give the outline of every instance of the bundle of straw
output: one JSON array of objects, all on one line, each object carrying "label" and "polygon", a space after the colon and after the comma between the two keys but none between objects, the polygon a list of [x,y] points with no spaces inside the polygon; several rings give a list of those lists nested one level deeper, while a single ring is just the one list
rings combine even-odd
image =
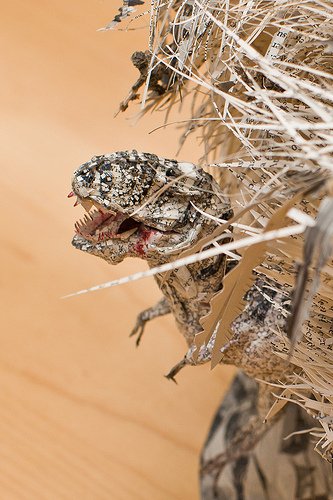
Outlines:
[{"label": "bundle of straw", "polygon": [[[333,339],[331,334],[333,314],[332,249],[333,215],[332,181],[333,121],[333,6],[329,0],[220,0],[153,0],[151,5],[149,46],[144,54],[147,62],[145,67],[142,100],[143,110],[172,109],[185,100],[190,100],[191,116],[184,118],[180,144],[192,133],[200,134],[204,150],[200,162],[210,168],[229,194],[238,218],[234,235],[240,257],[238,265],[225,277],[223,290],[212,300],[210,314],[202,320],[203,332],[196,337],[197,348],[208,343],[215,331],[213,366],[222,359],[221,346],[231,337],[230,324],[244,307],[243,298],[259,274],[269,288],[275,281],[292,298],[288,310],[281,309],[280,315],[291,316],[288,335],[280,332],[281,341],[272,346],[272,355],[288,358],[298,368],[288,384],[275,381],[284,390],[268,416],[273,415],[289,400],[301,406],[318,421],[317,449],[328,461],[333,459]],[[228,302],[228,313],[221,317],[220,313]]]}]

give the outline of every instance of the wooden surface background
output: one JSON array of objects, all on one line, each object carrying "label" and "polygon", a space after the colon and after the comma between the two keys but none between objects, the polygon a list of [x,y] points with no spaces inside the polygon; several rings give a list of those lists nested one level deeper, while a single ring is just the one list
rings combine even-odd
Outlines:
[{"label": "wooden surface background", "polygon": [[[97,34],[96,29],[106,24],[118,10],[116,0],[12,0],[2,3],[0,36],[2,76],[0,82],[1,117],[0,128],[1,154],[1,287],[2,323],[0,338],[0,499],[31,500],[126,500],[130,499],[183,500],[198,498],[197,470],[199,453],[214,413],[233,371],[227,367],[209,371],[209,367],[188,369],[180,374],[178,387],[162,377],[185,353],[185,344],[177,332],[172,318],[157,320],[148,327],[141,347],[137,351],[128,334],[139,311],[157,301],[159,294],[153,282],[148,280],[68,300],[59,298],[70,292],[143,269],[144,263],[132,260],[116,267],[72,249],[73,221],[82,214],[66,197],[70,189],[71,173],[78,165],[97,153],[134,148],[172,157],[177,148],[177,131],[170,129],[149,135],[151,129],[162,122],[163,116],[158,113],[134,127],[132,117],[139,109],[134,106],[128,115],[112,118],[119,102],[137,76],[129,61],[132,51],[145,48],[145,30]],[[183,150],[182,159],[194,160],[197,153],[192,143]]]}]

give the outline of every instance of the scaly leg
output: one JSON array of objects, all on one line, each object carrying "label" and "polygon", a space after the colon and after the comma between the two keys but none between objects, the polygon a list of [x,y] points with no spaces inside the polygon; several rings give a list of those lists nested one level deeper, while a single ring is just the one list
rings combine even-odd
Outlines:
[{"label": "scaly leg", "polygon": [[137,335],[136,341],[136,345],[139,346],[144,330],[146,323],[151,320],[157,317],[165,315],[170,313],[171,311],[168,301],[163,297],[157,304],[143,311],[138,315],[136,323],[130,335],[133,336]]}]

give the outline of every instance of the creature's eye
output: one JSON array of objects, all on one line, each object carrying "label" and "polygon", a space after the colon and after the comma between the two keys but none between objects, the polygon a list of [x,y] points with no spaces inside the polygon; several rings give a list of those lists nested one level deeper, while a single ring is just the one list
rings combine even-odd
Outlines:
[{"label": "creature's eye", "polygon": [[175,175],[175,172],[173,168],[168,168],[166,171],[166,176],[170,176]]}]

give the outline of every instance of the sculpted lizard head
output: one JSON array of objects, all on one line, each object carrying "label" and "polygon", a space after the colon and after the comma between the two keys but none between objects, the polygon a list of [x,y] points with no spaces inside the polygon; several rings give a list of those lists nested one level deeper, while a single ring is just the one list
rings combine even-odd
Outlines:
[{"label": "sculpted lizard head", "polygon": [[194,244],[203,234],[207,234],[217,225],[203,213],[227,219],[230,215],[230,205],[220,188],[211,176],[193,164],[166,159],[147,153],[139,153],[134,150],[117,152],[94,157],[75,171],[72,183],[73,192],[69,196],[75,195],[86,211],[84,219],[75,224],[76,233],[72,243],[77,248],[102,258],[112,264],[117,264],[128,256],[140,257],[153,262],[158,262],[178,253]]}]

